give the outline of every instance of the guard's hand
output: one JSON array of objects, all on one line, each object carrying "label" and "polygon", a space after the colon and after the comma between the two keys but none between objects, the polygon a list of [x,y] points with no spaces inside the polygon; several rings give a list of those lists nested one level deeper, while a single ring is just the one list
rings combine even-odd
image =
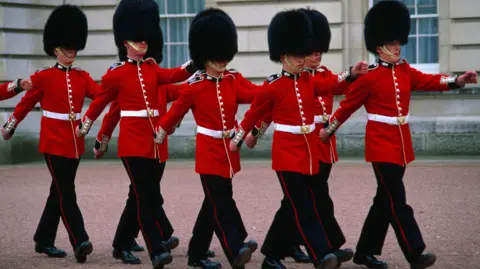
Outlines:
[{"label": "guard's hand", "polygon": [[81,133],[80,129],[80,125],[78,125],[75,130],[75,133],[78,138],[81,138],[85,136],[85,135]]},{"label": "guard's hand", "polygon": [[352,69],[352,75],[353,77],[357,77],[364,74],[368,73],[368,63],[365,61],[361,61],[357,63],[356,63]]},{"label": "guard's hand", "polygon": [[13,133],[14,132],[8,132],[4,130],[6,129],[2,128],[1,131],[2,136],[4,140],[8,140],[12,137]]},{"label": "guard's hand", "polygon": [[468,71],[458,77],[456,82],[457,86],[463,87],[467,84],[476,84],[477,82],[477,72],[475,71]]},{"label": "guard's hand", "polygon": [[245,144],[246,144],[248,148],[254,148],[258,140],[257,138],[253,136],[251,132],[246,136],[245,140]]},{"label": "guard's hand", "polygon": [[93,147],[94,159],[98,159],[102,158],[105,153],[106,152],[98,150],[94,148]]},{"label": "guard's hand", "polygon": [[32,81],[29,79],[23,79],[20,81],[20,85],[19,85],[22,89],[27,90],[25,91],[31,90],[32,86]]},{"label": "guard's hand", "polygon": [[320,138],[323,142],[328,142],[330,138],[330,137],[324,128],[322,129],[321,129],[319,134]]},{"label": "guard's hand", "polygon": [[237,145],[232,141],[230,141],[229,146],[230,151],[235,152],[237,152],[239,150],[239,146],[238,148]]}]

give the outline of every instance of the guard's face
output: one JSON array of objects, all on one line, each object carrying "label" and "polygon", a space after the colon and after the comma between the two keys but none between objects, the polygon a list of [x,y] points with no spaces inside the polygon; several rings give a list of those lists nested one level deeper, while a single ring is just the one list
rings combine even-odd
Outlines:
[{"label": "guard's face", "polygon": [[148,49],[148,45],[147,42],[143,41],[127,41],[123,44],[126,46],[128,55],[133,55],[143,57],[146,53]]},{"label": "guard's face", "polygon": [[384,46],[376,48],[378,53],[381,58],[392,62],[396,62],[400,59],[401,49],[401,45],[399,41],[393,41],[389,42],[386,42]]},{"label": "guard's face", "polygon": [[63,63],[68,65],[73,63],[74,60],[77,55],[77,50],[75,49],[61,47],[54,49],[54,54],[56,55],[57,59],[58,62]]},{"label": "guard's face", "polygon": [[322,59],[322,53],[320,52],[313,52],[311,55],[307,56],[305,62],[305,66],[306,68],[315,69],[319,67]]},{"label": "guard's face", "polygon": [[222,68],[226,68],[227,64],[228,66],[228,61],[212,61],[213,64],[218,67]]},{"label": "guard's face", "polygon": [[287,58],[290,62],[290,63],[295,69],[299,69],[300,70],[304,68],[305,62],[305,56],[297,55],[291,55],[287,56]]}]

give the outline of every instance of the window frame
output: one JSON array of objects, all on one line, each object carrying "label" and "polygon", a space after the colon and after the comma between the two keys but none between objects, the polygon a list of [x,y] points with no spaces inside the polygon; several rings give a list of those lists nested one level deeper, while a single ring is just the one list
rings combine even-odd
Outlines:
[{"label": "window frame", "polygon": [[[417,31],[414,36],[409,34],[409,37],[415,37],[417,40],[416,50],[416,54],[417,60],[419,54],[420,46],[418,41],[421,36],[439,36],[439,53],[440,55],[440,40],[439,34],[440,28],[437,35],[427,34],[418,34],[418,29],[419,19],[426,18],[439,18],[439,1],[437,0],[437,4],[436,13],[434,14],[418,14],[410,15],[410,19],[416,19],[416,23],[417,23],[416,27]],[[425,73],[433,74],[438,73],[440,68],[439,64],[440,60],[440,56],[439,54],[439,58],[437,63],[429,63],[425,64],[411,63],[412,67],[421,71]],[[370,63],[375,61],[375,56],[369,52],[369,59]],[[369,0],[369,8],[373,7],[374,0]],[[417,1],[419,0],[414,0],[415,8],[417,8]],[[397,0],[392,0],[395,1]]]},{"label": "window frame", "polygon": [[[167,62],[165,68],[172,68],[171,63],[171,59],[170,55],[171,51],[171,46],[174,45],[187,45],[188,47],[188,39],[184,42],[170,42],[170,19],[175,18],[187,18],[185,19],[192,18],[192,19],[198,14],[194,13],[189,13],[169,14],[165,14],[159,13],[160,20],[165,19],[166,23],[167,29],[161,29],[165,32],[163,34],[164,42],[164,46],[166,50],[165,52],[164,50],[164,54],[169,55],[165,58],[167,58]],[[168,10],[168,4],[166,0],[164,2],[164,11]],[[187,0],[184,0],[185,7],[187,7]]]}]

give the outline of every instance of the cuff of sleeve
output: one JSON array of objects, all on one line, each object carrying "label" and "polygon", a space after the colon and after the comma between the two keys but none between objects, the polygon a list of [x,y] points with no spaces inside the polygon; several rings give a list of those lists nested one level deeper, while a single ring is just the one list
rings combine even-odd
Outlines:
[{"label": "cuff of sleeve", "polygon": [[442,76],[441,83],[442,84],[447,84],[447,86],[451,89],[458,89],[463,87],[457,85],[457,80],[459,76],[457,75],[453,75],[455,76],[443,77]]},{"label": "cuff of sleeve", "polygon": [[24,89],[20,87],[21,78],[20,80],[20,78],[13,81],[8,84],[7,89],[9,91],[13,91],[18,94],[19,93],[23,91],[24,91]]},{"label": "cuff of sleeve", "polygon": [[353,82],[356,78],[353,78],[352,73],[352,71],[353,67],[349,67],[349,68],[338,74],[338,81],[339,83],[345,80],[349,82]]},{"label": "cuff of sleeve", "polygon": [[340,122],[335,118],[334,118],[329,121],[325,122],[329,125],[327,126],[326,126],[325,130],[328,135],[332,135],[338,128],[340,126]]},{"label": "cuff of sleeve", "polygon": [[252,130],[252,134],[256,139],[260,138],[264,135],[266,131],[269,126],[269,125],[262,121],[260,127],[254,126],[256,127]]},{"label": "cuff of sleeve", "polygon": [[92,125],[93,121],[86,116],[85,116],[83,120],[80,124],[80,133],[83,135],[89,134],[88,133]]},{"label": "cuff of sleeve", "polygon": [[108,136],[102,135],[102,140],[100,141],[97,139],[96,138],[95,145],[95,149],[99,150],[97,151],[107,152],[108,150],[108,145],[110,138]]},{"label": "cuff of sleeve", "polygon": [[240,147],[243,142],[244,136],[245,136],[245,132],[241,126],[239,126],[235,132],[232,138],[232,141],[238,146],[236,147]]},{"label": "cuff of sleeve", "polygon": [[13,135],[14,132],[18,122],[16,118],[13,116],[11,116],[8,121],[4,124],[3,128],[5,132],[11,134],[9,135]]},{"label": "cuff of sleeve", "polygon": [[197,69],[194,65],[192,60],[189,61],[182,65],[182,69],[184,69],[191,74],[194,74],[197,70]]},{"label": "cuff of sleeve", "polygon": [[154,136],[154,142],[157,144],[162,144],[164,141],[167,134],[167,133],[162,127],[158,126],[155,131]]}]

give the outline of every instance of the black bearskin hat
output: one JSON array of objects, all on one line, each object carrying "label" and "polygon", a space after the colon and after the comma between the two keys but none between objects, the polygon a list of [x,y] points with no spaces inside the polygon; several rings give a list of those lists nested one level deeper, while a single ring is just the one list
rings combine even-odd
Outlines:
[{"label": "black bearskin hat", "polygon": [[313,33],[311,21],[305,13],[299,10],[289,10],[287,11],[282,11],[276,14],[271,21],[268,30],[268,42],[270,59],[275,62],[280,62],[281,55],[289,54],[300,55],[311,55],[313,47],[312,41]]},{"label": "black bearskin hat", "polygon": [[325,15],[315,9],[311,9],[307,8],[308,9],[299,9],[306,13],[310,19],[312,24],[313,36],[312,43],[313,41],[313,51],[316,52],[326,53],[328,52],[331,40],[331,31],[330,26],[328,20]]},{"label": "black bearskin hat", "polygon": [[48,18],[44,28],[43,37],[44,50],[47,55],[54,56],[54,49],[58,47],[63,47],[79,51],[84,49],[87,41],[88,31],[88,24],[86,16],[81,9],[73,5],[62,5],[55,8]]},{"label": "black bearskin hat", "polygon": [[[115,11],[113,18],[113,28],[115,41],[119,54],[120,61],[125,61],[127,52],[123,41],[146,41],[149,47],[146,54],[152,56],[159,53],[150,50],[161,48],[159,49],[163,49],[163,35],[160,27],[159,8],[156,2],[152,0],[121,0]],[[157,43],[162,45],[156,45]],[[156,44],[153,46],[150,44]]]},{"label": "black bearskin hat", "polygon": [[216,8],[208,8],[198,13],[192,21],[189,32],[189,45],[190,57],[192,60],[194,65],[199,69],[203,69],[206,61],[231,61],[238,51],[237,33],[235,24],[228,14],[221,10]]},{"label": "black bearskin hat", "polygon": [[381,1],[374,5],[368,12],[365,18],[364,35],[367,50],[377,55],[376,47],[382,46],[387,42],[398,41],[403,45],[408,43],[408,37],[410,30],[410,14],[407,7],[402,3],[398,1]]}]

